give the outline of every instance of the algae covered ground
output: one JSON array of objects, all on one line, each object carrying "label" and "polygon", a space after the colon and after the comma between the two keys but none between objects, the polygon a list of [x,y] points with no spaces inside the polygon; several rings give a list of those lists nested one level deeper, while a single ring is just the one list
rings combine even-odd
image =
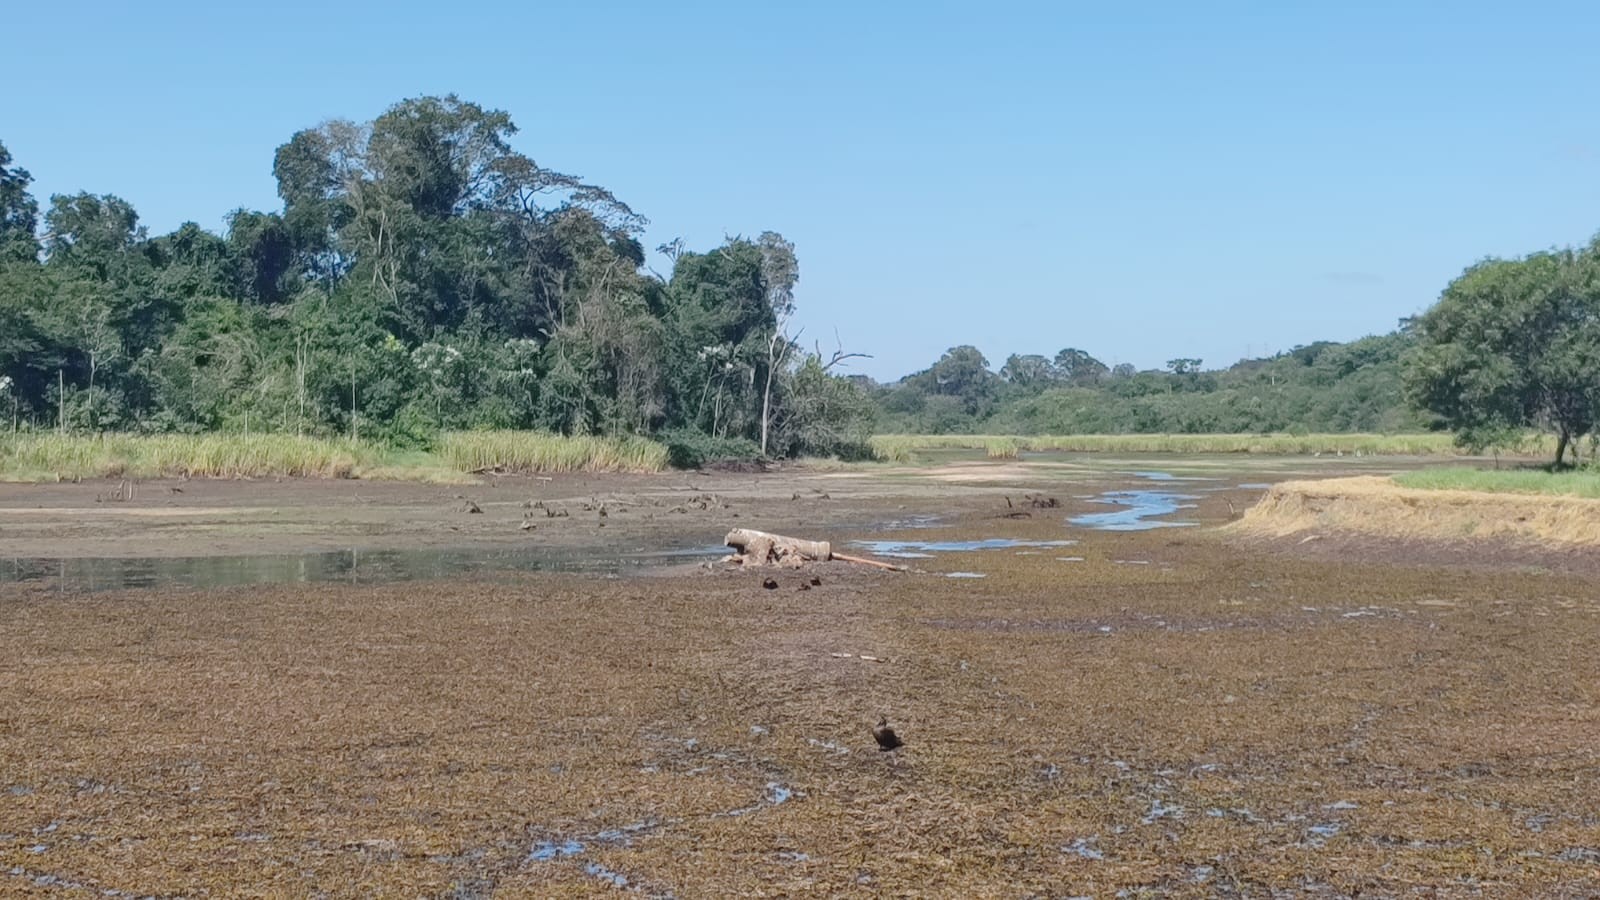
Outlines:
[{"label": "algae covered ground", "polygon": [[[771,574],[675,565],[628,577],[499,571],[397,583],[296,583],[85,592],[47,578],[0,585],[0,893],[166,896],[1067,896],[1591,896],[1599,892],[1600,589],[1592,575],[1531,556],[1456,567],[1447,558],[1321,557],[1234,539],[1218,529],[1302,463],[1193,464],[1157,472],[1149,461],[1083,462],[961,464],[938,469],[572,482],[501,482],[482,514],[460,513],[476,540],[528,513],[510,495],[573,513],[540,521],[560,547],[606,546],[590,496],[636,497],[628,542],[737,521],[830,538],[900,542],[905,575],[834,564]],[[1154,491],[1174,499],[1152,530],[1100,532],[1068,520],[1114,509],[1105,499]],[[248,498],[225,494],[201,529],[168,534],[201,546],[230,515]],[[68,549],[91,548],[114,526],[67,524],[57,539]],[[901,751],[880,753],[868,729],[884,715],[906,741]],[[321,502],[358,517],[373,504],[335,494]],[[973,551],[942,549],[957,541],[1021,541]],[[305,521],[317,535],[343,528],[338,517]],[[59,516],[72,497],[34,494]]]}]

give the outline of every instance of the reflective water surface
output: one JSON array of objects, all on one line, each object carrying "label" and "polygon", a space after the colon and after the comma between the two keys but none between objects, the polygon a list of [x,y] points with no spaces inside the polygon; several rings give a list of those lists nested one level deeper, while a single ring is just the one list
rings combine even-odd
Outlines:
[{"label": "reflective water surface", "polygon": [[208,588],[271,583],[345,582],[362,584],[418,580],[482,573],[547,571],[622,574],[650,567],[709,559],[726,552],[726,548],[706,546],[616,553],[597,548],[582,550],[493,546],[396,550],[353,549],[293,554],[246,556],[40,559],[32,558],[0,560],[0,582],[38,582],[63,591],[93,591],[156,587]]}]

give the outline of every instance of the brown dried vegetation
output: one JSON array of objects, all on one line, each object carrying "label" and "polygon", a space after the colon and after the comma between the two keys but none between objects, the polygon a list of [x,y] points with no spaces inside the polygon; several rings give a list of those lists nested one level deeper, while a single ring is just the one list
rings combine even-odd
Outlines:
[{"label": "brown dried vegetation", "polygon": [[[1600,728],[1600,590],[1584,577],[1287,559],[1227,545],[1207,534],[1160,532],[1097,536],[1072,549],[1084,562],[1000,552],[924,561],[929,569],[983,568],[985,580],[879,573],[827,563],[819,586],[806,574],[717,574],[625,579],[532,576],[507,582],[143,592],[75,597],[0,585],[0,894],[45,888],[44,878],[155,895],[578,896],[614,890],[613,875],[649,895],[1105,896],[1127,887],[1137,896],[1588,896],[1600,891],[1600,788],[1595,757]],[[1059,537],[1060,522],[1037,519],[1006,525],[1010,537]],[[907,746],[880,754],[870,727],[886,715]]]}]

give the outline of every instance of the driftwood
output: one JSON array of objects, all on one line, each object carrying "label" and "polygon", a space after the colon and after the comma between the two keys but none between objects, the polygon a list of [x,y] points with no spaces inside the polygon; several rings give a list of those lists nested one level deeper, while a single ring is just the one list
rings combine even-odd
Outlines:
[{"label": "driftwood", "polygon": [[830,559],[858,564],[872,566],[892,571],[905,571],[905,567],[877,560],[842,554],[836,552],[831,555]]},{"label": "driftwood", "polygon": [[726,545],[739,551],[728,559],[749,566],[778,565],[797,569],[807,562],[837,560],[874,566],[895,571],[903,571],[902,567],[875,560],[835,553],[829,542],[807,540],[748,529],[733,529],[725,539]]},{"label": "driftwood", "polygon": [[[136,493],[135,483],[131,483],[127,480],[121,480],[117,488],[107,495],[96,494],[96,502],[124,502],[133,500]],[[172,488],[175,493],[182,493],[180,489]]]}]

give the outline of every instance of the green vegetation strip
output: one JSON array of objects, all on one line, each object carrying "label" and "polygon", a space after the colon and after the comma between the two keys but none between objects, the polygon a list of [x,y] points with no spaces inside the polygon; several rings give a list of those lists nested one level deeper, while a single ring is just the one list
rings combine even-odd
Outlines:
[{"label": "green vegetation strip", "polygon": [[[1022,452],[1212,453],[1248,453],[1298,455],[1318,454],[1449,455],[1461,452],[1448,434],[1307,434],[1148,434],[1035,436],[959,435],[899,435],[878,435],[871,439],[872,450],[879,459],[894,462],[911,462],[918,453],[942,450],[983,450],[990,458],[1011,458]],[[1537,454],[1549,440],[1532,436],[1516,449]]]},{"label": "green vegetation strip", "polygon": [[1559,495],[1600,499],[1600,470],[1585,470],[1558,472],[1525,469],[1487,470],[1468,468],[1437,468],[1404,473],[1395,476],[1394,480],[1403,487],[1429,489]]},{"label": "green vegetation strip", "polygon": [[23,434],[0,439],[0,481],[43,481],[95,478],[217,477],[222,478],[285,476],[455,482],[474,470],[491,469],[528,473],[583,472],[653,472],[666,468],[666,447],[641,438],[568,437],[537,432],[450,432],[441,436],[436,452],[406,452],[358,441],[282,435],[140,435],[118,434],[88,435]]}]

